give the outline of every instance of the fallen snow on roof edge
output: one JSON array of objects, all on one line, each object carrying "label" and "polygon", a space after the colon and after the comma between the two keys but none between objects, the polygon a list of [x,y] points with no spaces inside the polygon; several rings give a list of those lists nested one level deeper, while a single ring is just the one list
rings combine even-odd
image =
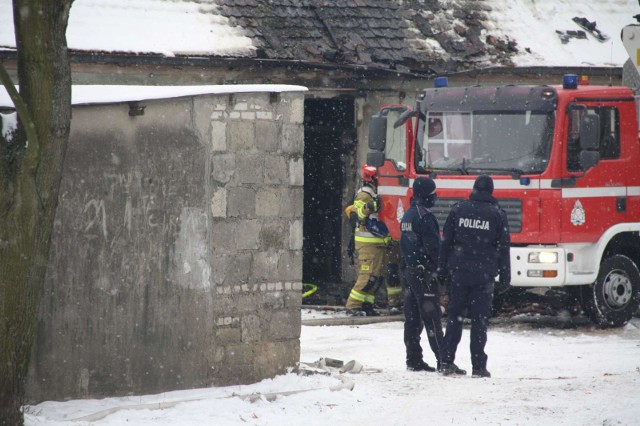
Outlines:
[{"label": "fallen snow on roof edge", "polygon": [[[634,23],[634,16],[639,11],[637,2],[628,0],[597,0],[585,2],[536,1],[528,0],[483,0],[491,10],[488,14],[487,31],[493,35],[517,42],[519,53],[511,57],[516,68],[535,66],[558,67],[622,67],[629,57],[620,38],[620,32],[625,25]],[[608,40],[600,41],[573,21],[574,17],[588,19]],[[570,37],[569,32],[576,33],[582,31],[584,38]]]},{"label": "fallen snow on roof edge", "polygon": [[[215,94],[248,93],[267,92],[271,93],[294,92],[307,92],[307,87],[294,85],[260,84],[250,85],[216,85],[194,86],[142,86],[120,85],[72,85],[72,105],[113,103],[162,99],[167,99],[191,96]],[[13,103],[4,87],[0,86],[0,107],[12,107]]]}]

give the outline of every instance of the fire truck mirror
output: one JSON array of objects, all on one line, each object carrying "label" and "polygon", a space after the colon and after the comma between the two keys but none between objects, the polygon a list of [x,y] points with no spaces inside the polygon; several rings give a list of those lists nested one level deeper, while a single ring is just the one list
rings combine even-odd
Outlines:
[{"label": "fire truck mirror", "polygon": [[580,154],[579,160],[581,168],[584,171],[596,166],[599,162],[600,157],[600,153],[598,151],[582,150]]},{"label": "fire truck mirror", "polygon": [[595,114],[585,114],[580,121],[580,131],[579,135],[580,139],[580,145],[582,150],[598,150],[600,139],[600,117]]},{"label": "fire truck mirror", "polygon": [[[373,150],[381,151],[385,150],[386,143],[387,123],[387,118],[384,116],[374,116],[370,118],[369,131],[369,148]],[[369,163],[367,164],[374,165]]]},{"label": "fire truck mirror", "polygon": [[384,153],[385,152],[374,152],[376,151],[367,153],[367,164],[374,167],[381,167],[384,163],[385,158]]}]

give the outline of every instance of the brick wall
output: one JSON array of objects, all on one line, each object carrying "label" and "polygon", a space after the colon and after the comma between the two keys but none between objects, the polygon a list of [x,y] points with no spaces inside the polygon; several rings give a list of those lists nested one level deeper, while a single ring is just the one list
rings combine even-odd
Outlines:
[{"label": "brick wall", "polygon": [[299,92],[218,94],[143,102],[145,115],[130,117],[128,103],[74,107],[71,136],[63,179],[28,386],[29,401],[153,393],[178,389],[254,382],[283,372],[299,360],[300,312],[302,277],[303,139],[303,94]]}]

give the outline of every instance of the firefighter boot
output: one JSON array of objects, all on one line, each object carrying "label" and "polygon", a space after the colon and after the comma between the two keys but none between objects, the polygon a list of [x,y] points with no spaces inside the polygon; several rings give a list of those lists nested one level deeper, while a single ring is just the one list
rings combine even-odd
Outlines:
[{"label": "firefighter boot", "polygon": [[373,304],[369,303],[363,303],[362,308],[363,313],[364,311],[365,316],[380,316],[380,313],[374,309]]}]

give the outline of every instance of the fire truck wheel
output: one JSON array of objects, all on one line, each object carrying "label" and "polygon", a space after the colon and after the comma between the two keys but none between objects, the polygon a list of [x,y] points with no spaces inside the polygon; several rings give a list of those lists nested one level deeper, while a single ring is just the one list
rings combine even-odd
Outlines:
[{"label": "fire truck wheel", "polygon": [[614,255],[603,260],[600,266],[600,270],[596,282],[592,285],[583,287],[583,309],[593,322],[602,327],[619,327],[627,323],[638,308],[640,300],[640,272],[634,262],[625,255]]}]

